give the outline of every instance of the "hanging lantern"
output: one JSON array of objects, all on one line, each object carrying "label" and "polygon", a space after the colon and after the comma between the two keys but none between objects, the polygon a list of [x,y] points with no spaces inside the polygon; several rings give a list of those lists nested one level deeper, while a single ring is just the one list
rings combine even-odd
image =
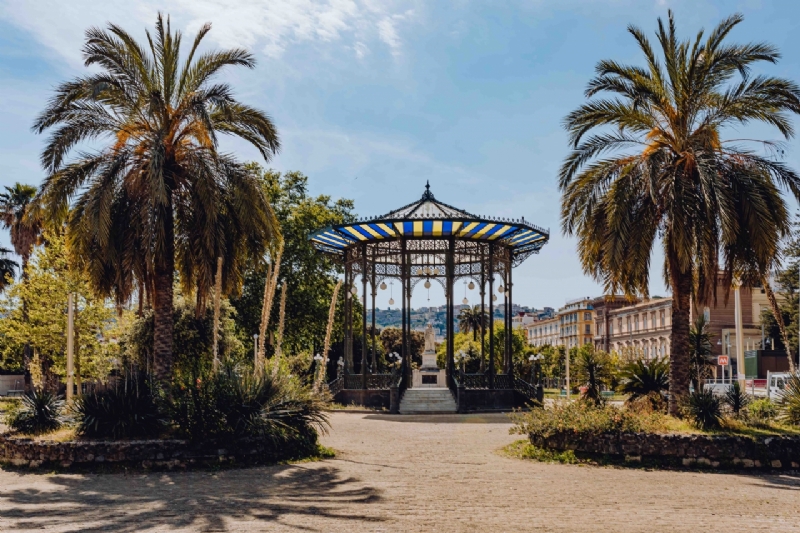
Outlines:
[{"label": "hanging lantern", "polygon": [[475,286],[474,282],[470,281],[468,285],[469,290],[474,290]]},{"label": "hanging lantern", "polygon": [[504,285],[500,285],[498,289],[498,292],[502,294],[503,292],[504,294],[505,290],[503,286]]},{"label": "hanging lantern", "polygon": [[497,295],[492,295],[492,300],[495,301],[497,300]]},{"label": "hanging lantern", "polygon": [[354,285],[351,290],[351,291],[353,295],[357,295],[358,293],[357,287]]},{"label": "hanging lantern", "polygon": [[388,304],[389,302],[390,307],[392,305],[394,305],[394,301],[393,298],[390,298]]},{"label": "hanging lantern", "polygon": [[424,286],[427,290],[428,289],[431,287],[431,284],[429,280],[426,280],[424,284]]},{"label": "hanging lantern", "polygon": [[380,285],[380,289],[382,290],[386,290],[387,286],[385,282],[382,282]]},{"label": "hanging lantern", "polygon": [[462,302],[464,305],[468,305],[469,302],[467,298],[465,297],[462,301]]}]

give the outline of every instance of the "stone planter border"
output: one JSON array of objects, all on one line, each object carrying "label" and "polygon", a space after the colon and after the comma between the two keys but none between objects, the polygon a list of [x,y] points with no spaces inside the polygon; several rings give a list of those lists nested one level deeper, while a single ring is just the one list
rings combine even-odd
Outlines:
[{"label": "stone planter border", "polygon": [[308,456],[297,444],[276,449],[274,442],[266,439],[245,439],[221,443],[209,442],[193,444],[186,440],[166,439],[115,441],[74,441],[62,442],[22,438],[0,434],[0,463],[22,467],[37,468],[41,466],[55,466],[59,467],[111,465],[150,468],[185,468],[192,465],[207,465],[223,463],[250,464],[268,464]]},{"label": "stone planter border", "polygon": [[545,438],[530,436],[531,443],[537,447],[560,451],[569,450],[595,456],[609,456],[631,462],[653,462],[665,465],[676,465],[688,467],[732,468],[800,469],[800,436],[775,436],[755,438],[741,436],[634,433],[606,433],[586,435],[565,432]]}]

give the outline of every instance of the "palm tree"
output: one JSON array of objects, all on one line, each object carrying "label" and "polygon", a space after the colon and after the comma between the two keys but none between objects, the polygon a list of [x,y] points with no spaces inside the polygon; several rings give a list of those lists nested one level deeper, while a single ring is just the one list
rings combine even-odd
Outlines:
[{"label": "palm tree", "polygon": [[700,305],[714,299],[720,269],[729,287],[738,264],[751,260],[766,266],[779,249],[779,241],[789,231],[789,218],[781,187],[800,199],[800,180],[795,172],[772,157],[764,157],[742,146],[748,139],[721,140],[722,131],[755,121],[774,126],[788,140],[794,133],[788,114],[800,112],[800,87],[785,79],[750,75],[751,66],[761,61],[776,63],[780,54],[770,44],[726,44],[725,39],[743,17],[732,15],[717,26],[706,39],[701,31],[693,42],[678,39],[671,11],[667,25],[658,19],[659,57],[641,29],[628,27],[647,61],[645,67],[623,65],[608,59],[597,64],[597,76],[587,85],[587,98],[610,92],[614,97],[593,99],[568,115],[565,122],[573,149],[561,168],[559,185],[562,193],[562,228],[566,234],[578,236],[580,257],[585,271],[604,282],[607,293],[648,294],[650,255],[658,237],[664,250],[664,276],[673,294],[670,378],[670,413],[678,414],[679,400],[689,389],[689,316],[690,294]]},{"label": "palm tree", "polygon": [[[154,366],[156,377],[163,382],[170,380],[173,355],[173,283],[178,270],[183,284],[209,294],[219,256],[224,258],[223,280],[228,289],[240,282],[244,263],[249,259],[260,258],[279,230],[256,175],[234,158],[219,151],[218,138],[221,133],[239,137],[255,146],[267,161],[280,149],[276,128],[265,113],[235,101],[230,85],[212,81],[226,66],[254,67],[254,57],[244,50],[197,52],[210,26],[201,27],[185,59],[180,58],[181,33],[171,31],[169,19],[158,15],[154,35],[147,31],[148,45],[143,47],[121,28],[110,23],[107,30],[88,29],[84,49],[85,64],[99,70],[62,84],[33,127],[39,133],[55,127],[42,154],[42,163],[49,173],[40,194],[51,216],[66,218],[70,249],[98,292],[116,297],[118,303],[128,301],[135,290],[145,291],[154,311]],[[109,137],[112,141],[94,153],[79,152],[75,160],[66,161],[75,146],[88,139],[98,144]],[[71,198],[77,199],[69,210]]]},{"label": "palm tree", "polygon": [[459,330],[463,333],[473,332],[473,341],[477,341],[477,335],[480,330],[488,324],[488,313],[482,311],[477,307],[475,308],[466,308],[462,309],[458,316],[458,322]]},{"label": "palm tree", "polygon": [[690,329],[689,336],[690,358],[690,374],[693,387],[695,391],[701,390],[703,381],[709,377],[711,367],[713,363],[711,359],[712,349],[712,339],[713,335],[708,331],[708,324],[704,315],[700,314],[697,318],[695,322]]},{"label": "palm tree", "polygon": [[12,250],[0,247],[0,292],[4,291],[9,284],[9,280],[14,278],[16,270],[19,266],[16,262],[6,256],[12,253]]},{"label": "palm tree", "polygon": [[630,395],[627,402],[631,402],[641,397],[646,397],[654,393],[660,394],[669,388],[669,364],[666,358],[646,359],[638,359],[625,364],[619,373],[620,383],[617,390],[621,393]]},{"label": "palm tree", "polygon": [[37,187],[17,182],[13,187],[5,186],[5,192],[0,194],[0,219],[4,227],[10,230],[11,243],[15,252],[21,257],[22,265],[22,275],[26,275],[27,265],[33,250],[41,234],[42,227],[41,220],[31,212],[37,192]]}]

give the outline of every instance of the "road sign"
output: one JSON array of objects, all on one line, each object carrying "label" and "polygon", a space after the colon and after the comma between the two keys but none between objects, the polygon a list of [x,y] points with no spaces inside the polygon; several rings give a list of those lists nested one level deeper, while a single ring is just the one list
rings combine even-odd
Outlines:
[{"label": "road sign", "polygon": [[729,357],[726,355],[720,355],[722,356],[718,356],[718,365],[723,366],[727,366],[729,363]]}]

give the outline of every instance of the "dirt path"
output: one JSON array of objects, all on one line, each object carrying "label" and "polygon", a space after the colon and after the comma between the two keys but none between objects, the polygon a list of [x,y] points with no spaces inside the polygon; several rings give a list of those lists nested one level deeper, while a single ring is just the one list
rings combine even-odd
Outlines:
[{"label": "dirt path", "polygon": [[332,416],[333,430],[323,441],[340,452],[335,460],[287,466],[208,472],[95,475],[43,475],[0,471],[0,531],[282,531],[363,532],[437,531],[521,532],[526,531],[600,532],[683,531],[800,531],[800,478],[789,476],[741,476],[541,464],[502,457],[495,451],[518,437],[508,435],[509,424],[503,415],[409,417],[337,413]]}]

